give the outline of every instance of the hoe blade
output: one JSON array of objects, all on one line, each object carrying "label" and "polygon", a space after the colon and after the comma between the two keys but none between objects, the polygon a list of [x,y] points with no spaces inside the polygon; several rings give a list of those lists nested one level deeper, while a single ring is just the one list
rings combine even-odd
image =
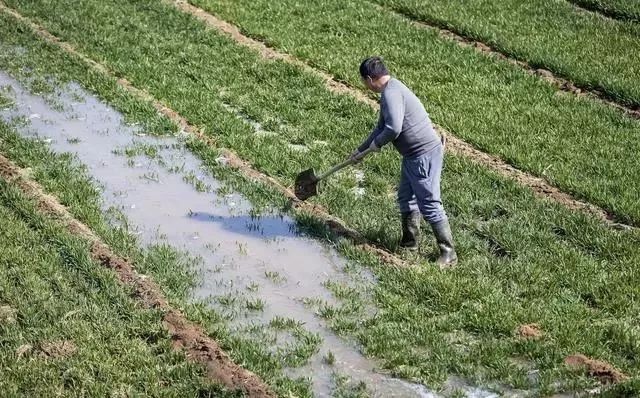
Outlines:
[{"label": "hoe blade", "polygon": [[313,169],[309,169],[302,172],[296,177],[295,182],[295,187],[294,191],[297,198],[303,201],[313,196],[317,195],[317,187],[318,179],[314,173]]}]

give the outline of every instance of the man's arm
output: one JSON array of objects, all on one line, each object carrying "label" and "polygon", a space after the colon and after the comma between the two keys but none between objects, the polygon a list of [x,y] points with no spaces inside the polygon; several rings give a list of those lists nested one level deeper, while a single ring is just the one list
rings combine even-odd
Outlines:
[{"label": "man's arm", "polygon": [[401,132],[405,113],[405,106],[404,99],[400,91],[390,91],[385,93],[381,106],[381,115],[384,121],[384,129],[376,135],[374,139],[377,147],[379,148],[398,138]]},{"label": "man's arm", "polygon": [[369,148],[369,147],[375,138],[383,131],[384,127],[384,120],[383,115],[381,109],[378,121],[376,126],[372,131],[366,140],[359,146],[357,150],[358,152],[362,152]]}]

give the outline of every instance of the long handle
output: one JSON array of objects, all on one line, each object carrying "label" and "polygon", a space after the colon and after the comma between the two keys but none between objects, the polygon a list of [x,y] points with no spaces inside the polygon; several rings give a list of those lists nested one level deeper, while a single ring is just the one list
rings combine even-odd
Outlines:
[{"label": "long handle", "polygon": [[329,170],[317,177],[317,181],[324,179],[338,171],[356,162],[364,157],[374,150],[369,148],[361,153],[356,158],[352,159],[351,158],[335,166]]}]

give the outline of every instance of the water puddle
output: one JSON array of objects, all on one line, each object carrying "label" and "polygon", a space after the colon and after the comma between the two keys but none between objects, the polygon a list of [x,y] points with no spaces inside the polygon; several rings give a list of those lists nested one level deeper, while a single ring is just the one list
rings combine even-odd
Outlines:
[{"label": "water puddle", "polygon": [[[293,220],[280,214],[255,214],[247,200],[237,193],[227,192],[223,186],[204,172],[200,162],[175,138],[157,138],[145,136],[133,126],[124,126],[122,116],[73,84],[55,99],[63,105],[62,110],[53,109],[43,98],[31,95],[15,80],[0,71],[0,86],[13,86],[12,98],[15,103],[13,109],[0,110],[0,115],[6,120],[19,116],[29,119],[29,124],[21,130],[24,135],[48,142],[53,151],[74,153],[102,189],[105,209],[116,207],[127,217],[131,232],[137,234],[144,245],[163,241],[200,258],[202,283],[194,292],[195,298],[208,300],[217,309],[227,312],[231,323],[238,331],[265,328],[275,319],[291,319],[322,339],[318,350],[303,367],[292,366],[291,375],[311,377],[315,396],[330,396],[334,386],[334,371],[356,382],[364,382],[374,397],[432,397],[437,396],[425,388],[378,373],[375,362],[362,357],[356,346],[332,333],[303,301],[309,297],[333,303],[334,299],[323,283],[328,280],[354,284],[352,274],[343,270],[347,264],[333,250],[299,233]],[[297,337],[282,332],[273,350],[284,349]],[[330,366],[324,358],[331,354],[335,359]],[[240,302],[241,311],[233,306],[233,302]],[[475,393],[469,396],[491,396]]]}]

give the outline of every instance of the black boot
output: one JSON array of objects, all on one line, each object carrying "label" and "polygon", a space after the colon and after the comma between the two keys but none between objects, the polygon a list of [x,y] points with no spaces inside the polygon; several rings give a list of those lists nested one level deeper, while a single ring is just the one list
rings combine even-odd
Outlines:
[{"label": "black boot", "polygon": [[457,255],[453,243],[453,239],[448,219],[445,219],[431,225],[435,237],[441,253],[436,263],[442,267],[452,266],[457,263]]},{"label": "black boot", "polygon": [[402,237],[399,245],[404,248],[411,250],[417,250],[418,248],[421,216],[420,212],[407,212],[401,214],[402,226]]}]

